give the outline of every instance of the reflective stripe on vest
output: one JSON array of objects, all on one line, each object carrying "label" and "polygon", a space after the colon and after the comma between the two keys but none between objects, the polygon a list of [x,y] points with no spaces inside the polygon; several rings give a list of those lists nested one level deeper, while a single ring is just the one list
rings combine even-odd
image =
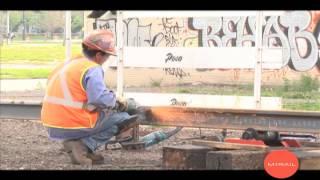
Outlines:
[{"label": "reflective stripe on vest", "polygon": [[43,100],[43,101],[54,104],[59,105],[63,105],[63,106],[75,108],[80,109],[85,109],[89,111],[92,111],[97,108],[94,105],[88,104],[85,102],[73,101],[72,98],[70,91],[67,85],[65,74],[65,69],[67,68],[67,64],[71,62],[72,61],[67,61],[64,65],[62,69],[55,73],[49,81],[48,85],[51,85],[59,76],[60,80],[60,83],[64,97],[65,98],[60,98],[51,96],[47,96],[47,92],[46,94]]}]

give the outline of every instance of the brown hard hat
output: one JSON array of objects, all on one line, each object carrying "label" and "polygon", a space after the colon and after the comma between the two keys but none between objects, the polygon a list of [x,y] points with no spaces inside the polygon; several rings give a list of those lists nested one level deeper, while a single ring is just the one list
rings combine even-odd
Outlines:
[{"label": "brown hard hat", "polygon": [[116,56],[115,44],[114,35],[110,30],[105,30],[96,30],[92,32],[86,37],[84,38],[83,42],[89,49],[98,50],[102,51],[108,54],[110,54]]}]

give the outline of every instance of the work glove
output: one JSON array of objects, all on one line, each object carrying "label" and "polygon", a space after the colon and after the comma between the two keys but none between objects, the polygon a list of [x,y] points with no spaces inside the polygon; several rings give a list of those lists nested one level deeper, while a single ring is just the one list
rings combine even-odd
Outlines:
[{"label": "work glove", "polygon": [[116,102],[114,109],[118,112],[126,112],[128,109],[128,103],[127,99],[126,99],[123,97],[117,97]]}]

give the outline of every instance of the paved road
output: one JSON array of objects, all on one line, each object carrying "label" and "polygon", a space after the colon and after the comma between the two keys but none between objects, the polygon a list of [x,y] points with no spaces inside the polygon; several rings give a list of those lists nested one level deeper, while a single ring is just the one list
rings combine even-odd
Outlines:
[{"label": "paved road", "polygon": [[47,81],[47,79],[15,79],[11,80],[7,79],[1,79],[0,82],[0,90],[1,92],[12,91],[21,91],[34,90],[38,90],[45,89]]},{"label": "paved road", "polygon": [[[37,90],[44,90],[46,86],[47,79],[0,79],[0,90],[1,92],[14,91],[18,91]],[[47,64],[28,64],[24,63],[26,64],[0,64],[0,69],[14,68],[15,69],[37,69],[46,68],[44,69],[51,68],[55,68],[53,67],[57,64],[53,63]]]},{"label": "paved road", "polygon": [[20,69],[26,69],[31,68],[29,69],[37,68],[35,69],[42,68],[46,68],[44,69],[50,68],[54,68],[57,63],[43,64],[29,64],[25,63],[23,64],[19,63],[15,64],[15,63],[13,64],[0,64],[0,68],[3,69],[11,68]]}]

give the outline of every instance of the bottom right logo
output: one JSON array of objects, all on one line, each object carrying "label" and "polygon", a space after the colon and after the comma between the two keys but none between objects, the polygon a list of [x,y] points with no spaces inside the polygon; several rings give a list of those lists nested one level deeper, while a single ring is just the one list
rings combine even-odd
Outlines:
[{"label": "bottom right logo", "polygon": [[264,168],[267,173],[272,177],[282,179],[290,177],[295,174],[299,167],[299,162],[297,158],[294,153],[291,152],[286,150],[276,150],[272,151],[265,157],[264,162]]}]

